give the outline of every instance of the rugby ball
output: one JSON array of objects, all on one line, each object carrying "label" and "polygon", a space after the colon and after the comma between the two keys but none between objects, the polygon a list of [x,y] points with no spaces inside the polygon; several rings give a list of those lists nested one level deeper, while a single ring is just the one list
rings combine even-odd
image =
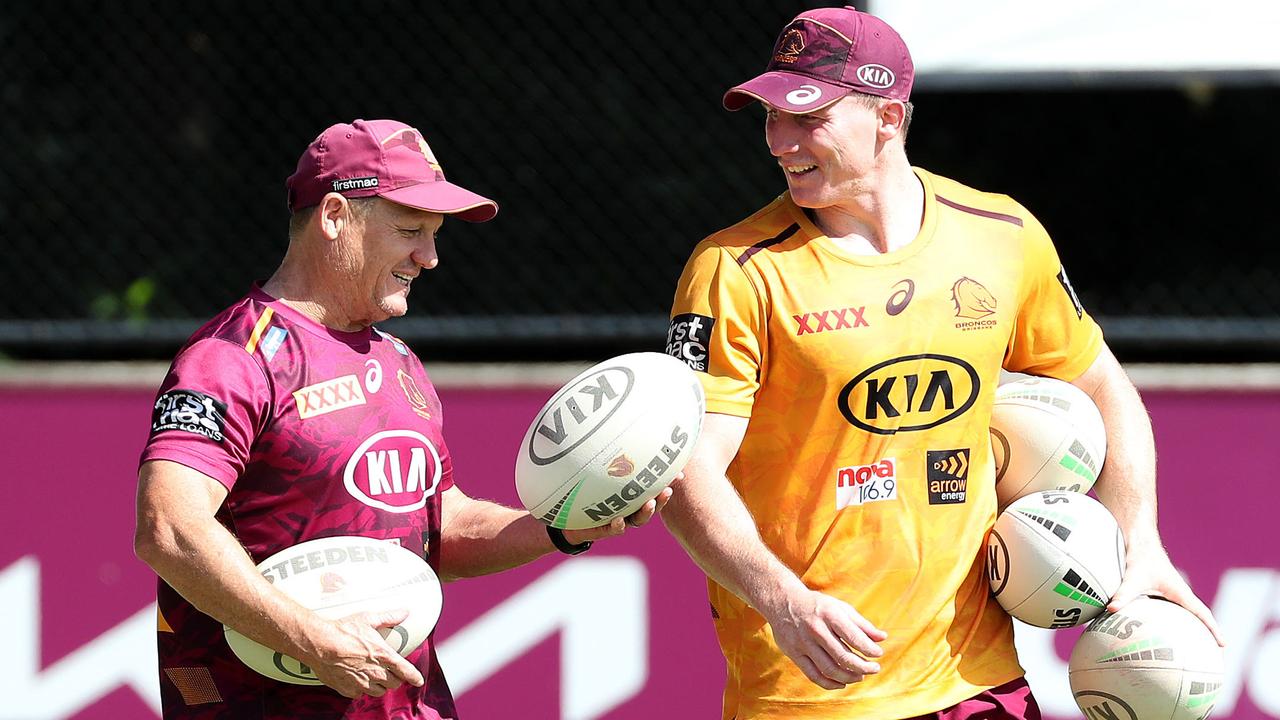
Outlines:
[{"label": "rugby ball", "polygon": [[1069,683],[1076,702],[1086,717],[1137,720],[1156,718],[1163,720],[1199,720],[1208,716],[1213,708],[1224,679],[1224,653],[1204,624],[1183,607],[1161,598],[1142,596],[1115,613],[1106,613],[1093,620],[1075,644],[1069,663]]},{"label": "rugby ball", "polygon": [[1068,382],[1044,377],[1032,377],[1000,385],[996,391],[990,426],[991,442],[996,469],[996,490],[999,506],[1003,508],[1018,498],[1033,492],[1048,490],[1088,492],[1095,482],[1104,462],[1106,447],[1106,435],[1102,416],[1088,394]]},{"label": "rugby ball", "polygon": [[1000,514],[988,536],[988,579],[997,602],[1014,617],[1034,626],[1055,629],[1077,626],[1099,615],[1119,587],[1123,575],[1125,546],[1122,534],[1114,517],[1100,502],[1084,494],[1058,491],[1042,491],[1020,498]]},{"label": "rugby ball", "polygon": [[700,434],[705,404],[702,386],[686,363],[664,354],[643,352],[618,356],[591,367],[567,383],[542,407],[524,435],[515,466],[517,493],[526,509],[547,524],[560,529],[582,529],[604,525],[617,517],[629,515],[668,486],[685,465]]},{"label": "rugby ball", "polygon": [[[400,625],[380,630],[391,646],[402,656],[408,656],[425,641],[438,620],[442,603],[441,585],[430,565],[415,553],[393,542],[354,536],[337,536],[303,542],[272,555],[257,565],[258,571],[284,593],[303,606],[328,619],[335,619],[365,611],[409,610],[409,615]],[[305,685],[322,685],[309,667],[293,658],[253,641],[225,624],[224,635],[233,653],[247,666],[265,676],[286,683]]]}]

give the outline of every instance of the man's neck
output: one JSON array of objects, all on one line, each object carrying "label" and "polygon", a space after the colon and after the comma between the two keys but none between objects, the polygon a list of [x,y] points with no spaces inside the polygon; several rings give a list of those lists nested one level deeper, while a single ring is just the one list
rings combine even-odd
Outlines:
[{"label": "man's neck", "polygon": [[328,300],[314,290],[326,284],[305,281],[287,259],[262,286],[263,291],[287,306],[321,325],[331,329],[346,332],[353,332],[366,328],[363,324],[351,322],[339,313],[339,304]]},{"label": "man's neck", "polygon": [[850,198],[844,202],[811,211],[816,225],[841,248],[856,254],[884,254],[906,247],[917,237],[923,220],[924,206],[924,188],[908,164],[903,163],[897,170],[888,175],[885,179],[870,186],[867,191]]}]

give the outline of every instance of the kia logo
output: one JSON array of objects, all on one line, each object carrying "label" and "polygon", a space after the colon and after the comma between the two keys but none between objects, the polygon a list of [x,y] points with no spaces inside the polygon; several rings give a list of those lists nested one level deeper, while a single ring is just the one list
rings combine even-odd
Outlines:
[{"label": "kia logo", "polygon": [[973,366],[961,359],[939,354],[918,354],[890,359],[877,364],[856,376],[843,387],[838,399],[839,410],[849,423],[868,432],[885,435],[929,429],[959,417],[975,404],[980,390],[979,376]]},{"label": "kia logo", "polygon": [[608,420],[623,403],[634,385],[634,375],[628,367],[605,367],[581,378],[561,390],[534,422],[535,431],[530,436],[528,450],[530,460],[537,465],[547,465],[565,456],[586,440]]},{"label": "kia logo", "polygon": [[886,89],[891,87],[895,84],[896,80],[895,74],[889,69],[881,64],[869,64],[863,65],[857,69],[856,75],[861,82],[871,87],[882,89]]}]

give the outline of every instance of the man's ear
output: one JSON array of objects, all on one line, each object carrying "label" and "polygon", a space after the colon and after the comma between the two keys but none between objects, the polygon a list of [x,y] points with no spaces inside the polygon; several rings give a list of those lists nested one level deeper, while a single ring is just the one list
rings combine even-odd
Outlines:
[{"label": "man's ear", "polygon": [[322,236],[331,241],[336,241],[351,219],[351,208],[347,198],[337,193],[331,193],[326,194],[319,205],[313,221],[317,223]]},{"label": "man's ear", "polygon": [[906,120],[906,108],[903,102],[895,100],[891,100],[882,104],[879,117],[880,123],[878,130],[881,141],[886,141],[891,138],[902,134],[904,124]]}]

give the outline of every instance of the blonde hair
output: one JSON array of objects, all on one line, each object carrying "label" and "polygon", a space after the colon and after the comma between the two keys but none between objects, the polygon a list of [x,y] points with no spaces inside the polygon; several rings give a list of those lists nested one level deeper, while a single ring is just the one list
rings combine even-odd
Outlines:
[{"label": "blonde hair", "polygon": [[[854,99],[857,103],[871,110],[877,110],[887,98],[883,97],[854,91],[845,97]],[[901,129],[901,133],[904,144],[905,143],[909,126],[913,115],[913,104],[909,101],[904,101],[905,110]]]}]

